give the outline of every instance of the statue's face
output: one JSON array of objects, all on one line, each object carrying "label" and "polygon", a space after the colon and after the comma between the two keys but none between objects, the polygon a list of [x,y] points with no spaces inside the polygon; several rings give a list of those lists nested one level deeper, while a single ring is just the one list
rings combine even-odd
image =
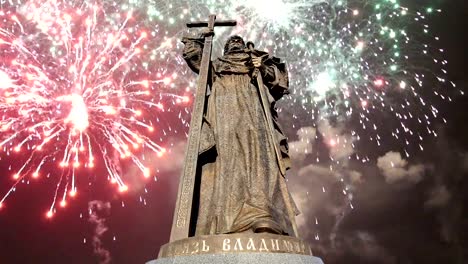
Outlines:
[{"label": "statue's face", "polygon": [[227,41],[226,46],[225,52],[227,53],[239,51],[243,51],[245,48],[245,44],[242,38],[238,37],[234,37],[230,39]]}]

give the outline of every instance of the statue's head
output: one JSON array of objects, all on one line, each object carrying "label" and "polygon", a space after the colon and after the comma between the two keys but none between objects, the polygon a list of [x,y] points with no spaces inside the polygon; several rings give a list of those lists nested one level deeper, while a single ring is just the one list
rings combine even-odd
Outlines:
[{"label": "statue's head", "polygon": [[236,35],[232,36],[227,40],[227,41],[224,48],[224,54],[228,54],[229,53],[242,51],[246,48],[244,40],[240,36]]}]

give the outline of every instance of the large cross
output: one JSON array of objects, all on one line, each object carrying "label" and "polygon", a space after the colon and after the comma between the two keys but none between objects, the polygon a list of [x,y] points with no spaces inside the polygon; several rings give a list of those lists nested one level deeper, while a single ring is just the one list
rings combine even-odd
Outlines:
[{"label": "large cross", "polygon": [[[180,179],[178,191],[178,195],[174,215],[170,238],[170,242],[186,238],[193,234],[196,222],[191,212],[199,208],[193,208],[194,189],[196,177],[202,120],[204,112],[206,95],[211,57],[213,36],[211,35],[205,37],[201,63],[200,67],[199,76],[194,104],[190,125],[188,143],[186,151],[183,172]],[[238,23],[232,20],[224,21],[216,21],[216,15],[210,15],[208,22],[199,22],[187,23],[187,27],[191,28],[198,27],[206,27],[211,30],[216,26],[234,26]]]}]

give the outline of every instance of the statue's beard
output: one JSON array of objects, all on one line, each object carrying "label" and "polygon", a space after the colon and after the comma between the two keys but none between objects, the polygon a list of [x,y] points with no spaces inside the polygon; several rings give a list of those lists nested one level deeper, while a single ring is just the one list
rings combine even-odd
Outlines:
[{"label": "statue's beard", "polygon": [[245,46],[243,44],[239,43],[232,43],[234,44],[230,44],[228,49],[226,53],[227,54],[231,53],[235,53],[244,52],[245,48]]}]

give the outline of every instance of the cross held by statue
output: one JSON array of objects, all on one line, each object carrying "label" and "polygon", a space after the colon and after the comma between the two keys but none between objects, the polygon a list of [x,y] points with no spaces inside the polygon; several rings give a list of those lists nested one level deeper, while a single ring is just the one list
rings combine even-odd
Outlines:
[{"label": "cross held by statue", "polygon": [[[193,218],[192,213],[194,209],[193,201],[194,189],[196,181],[196,177],[198,157],[198,151],[200,144],[200,138],[208,81],[209,71],[212,49],[212,45],[213,35],[205,36],[198,82],[196,92],[190,127],[185,159],[183,171],[180,180],[176,205],[171,232],[170,242],[186,238],[193,235]],[[216,15],[210,15],[208,21],[195,22],[187,23],[187,28],[206,27],[212,32],[216,26],[234,26],[238,23],[234,20],[220,21],[216,21]]]}]

